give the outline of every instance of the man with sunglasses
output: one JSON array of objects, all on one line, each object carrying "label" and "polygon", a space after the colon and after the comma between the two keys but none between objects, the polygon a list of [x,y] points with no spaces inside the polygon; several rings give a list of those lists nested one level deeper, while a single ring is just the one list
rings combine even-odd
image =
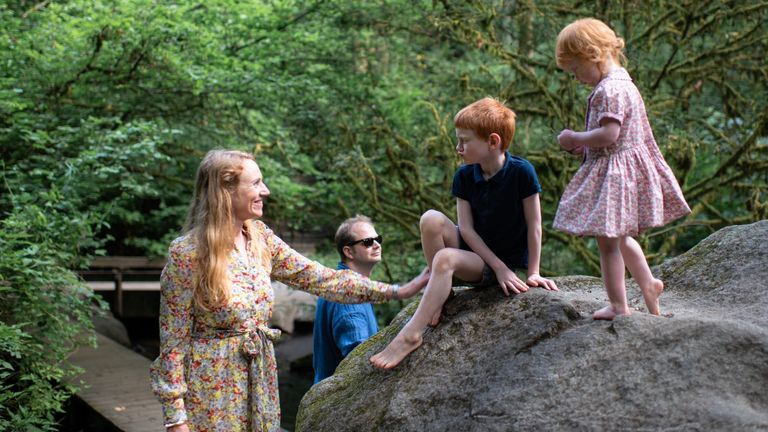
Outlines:
[{"label": "man with sunglasses", "polygon": [[[377,321],[371,304],[342,304],[318,298],[313,334],[313,364],[315,372],[315,383],[333,374],[338,365],[353,349],[378,331]],[[343,221],[335,234],[335,243],[341,260],[338,265],[337,269],[349,269],[370,278],[374,266],[382,260],[382,236],[377,233],[370,218],[360,215]],[[425,286],[428,279],[426,269],[419,276],[401,287],[393,294],[393,299],[403,299],[413,296]]]}]

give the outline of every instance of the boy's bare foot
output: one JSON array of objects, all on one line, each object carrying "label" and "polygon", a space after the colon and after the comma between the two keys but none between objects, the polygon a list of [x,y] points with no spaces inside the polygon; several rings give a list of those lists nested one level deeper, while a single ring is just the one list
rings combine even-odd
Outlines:
[{"label": "boy's bare foot", "polygon": [[369,360],[374,367],[387,370],[395,367],[411,353],[421,345],[423,340],[420,332],[412,334],[406,333],[405,327],[384,350],[373,356]]},{"label": "boy's bare foot", "polygon": [[654,278],[650,286],[646,288],[640,287],[643,296],[649,313],[655,315],[660,315],[659,298],[664,288],[664,285],[662,281]]},{"label": "boy's bare foot", "polygon": [[451,290],[448,297],[443,305],[435,314],[429,321],[428,326],[433,327],[433,328],[438,326],[442,318],[443,312],[446,303],[456,296],[455,291]]},{"label": "boy's bare foot", "polygon": [[439,325],[442,315],[442,310],[439,310],[431,319],[428,325],[431,327],[436,327]]},{"label": "boy's bare foot", "polygon": [[594,312],[592,316],[594,320],[613,320],[617,316],[625,316],[631,313],[629,309],[620,313],[619,313],[611,304]]}]

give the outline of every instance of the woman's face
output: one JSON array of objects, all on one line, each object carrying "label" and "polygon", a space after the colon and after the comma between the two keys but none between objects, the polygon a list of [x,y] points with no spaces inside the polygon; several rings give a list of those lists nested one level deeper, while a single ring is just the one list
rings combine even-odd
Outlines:
[{"label": "woman's face", "polygon": [[246,159],[243,163],[243,170],[240,176],[240,181],[235,192],[232,197],[233,213],[236,220],[241,222],[249,219],[260,218],[263,214],[263,207],[264,199],[271,193],[263,180],[263,177],[257,164],[252,160]]}]

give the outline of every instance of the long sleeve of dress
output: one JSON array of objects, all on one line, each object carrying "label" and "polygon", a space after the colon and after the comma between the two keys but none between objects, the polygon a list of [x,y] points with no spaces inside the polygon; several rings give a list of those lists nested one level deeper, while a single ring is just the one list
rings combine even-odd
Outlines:
[{"label": "long sleeve of dress", "polygon": [[161,401],[164,417],[165,425],[173,425],[188,421],[183,398],[188,389],[185,377],[185,362],[191,346],[190,338],[193,322],[192,307],[192,279],[189,255],[185,256],[172,244],[169,253],[169,258],[161,276],[160,321],[160,354],[151,366],[150,373],[152,389]]},{"label": "long sleeve of dress", "polygon": [[387,295],[390,285],[371,280],[351,270],[333,270],[307,258],[292,249],[267,227],[264,232],[264,239],[270,255],[272,264],[271,277],[286,284],[338,303],[358,303],[381,302],[388,300]]}]

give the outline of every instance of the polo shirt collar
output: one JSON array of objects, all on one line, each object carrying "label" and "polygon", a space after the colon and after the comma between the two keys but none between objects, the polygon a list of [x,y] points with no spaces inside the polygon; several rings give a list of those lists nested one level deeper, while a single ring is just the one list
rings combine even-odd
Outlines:
[{"label": "polo shirt collar", "polygon": [[481,165],[478,163],[473,165],[473,178],[475,183],[481,183],[486,181],[501,182],[505,177],[509,167],[511,163],[511,155],[509,151],[505,151],[505,160],[503,164],[501,169],[493,176],[490,179],[486,180],[483,176]]},{"label": "polo shirt collar", "polygon": [[346,263],[342,261],[339,261],[337,266],[337,270],[348,270],[350,269]]}]

